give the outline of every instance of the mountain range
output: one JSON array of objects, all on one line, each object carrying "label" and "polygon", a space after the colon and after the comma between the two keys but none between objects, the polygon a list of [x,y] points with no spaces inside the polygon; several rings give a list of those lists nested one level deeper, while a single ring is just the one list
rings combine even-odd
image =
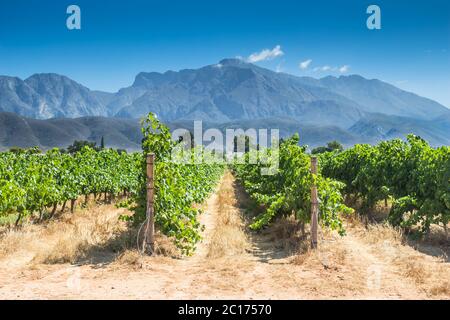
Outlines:
[{"label": "mountain range", "polygon": [[[43,147],[61,146],[75,139],[97,139],[100,135],[109,137],[112,145],[133,149],[139,144],[140,136],[137,119],[150,112],[156,113],[161,120],[173,126],[192,126],[192,120],[202,120],[206,123],[205,127],[279,128],[283,136],[300,131],[302,143],[314,146],[336,139],[347,145],[363,142],[373,143],[381,140],[404,136],[408,133],[415,133],[430,141],[434,145],[450,145],[450,110],[434,101],[400,89],[385,82],[356,75],[323,78],[299,77],[283,73],[279,73],[236,59],[224,59],[218,63],[197,69],[189,69],[178,71],[139,73],[131,86],[121,89],[115,93],[94,91],[62,75],[52,74],[36,74],[24,80],[16,77],[0,76],[0,148],[14,145],[27,146],[36,144]],[[17,137],[20,126],[22,138]]]}]

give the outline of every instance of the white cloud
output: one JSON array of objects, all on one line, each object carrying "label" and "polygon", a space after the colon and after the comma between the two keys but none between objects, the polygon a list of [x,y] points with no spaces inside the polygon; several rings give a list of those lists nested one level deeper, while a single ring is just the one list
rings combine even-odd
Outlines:
[{"label": "white cloud", "polygon": [[349,71],[350,66],[349,65],[345,65],[341,67],[340,66],[339,71],[341,73],[345,73]]},{"label": "white cloud", "polygon": [[345,73],[349,71],[350,67],[349,65],[344,65],[340,67],[325,65],[323,66],[319,66],[314,68],[313,71],[316,72],[334,72]]},{"label": "white cloud", "polygon": [[284,55],[284,53],[281,49],[281,45],[277,45],[277,46],[270,50],[271,49],[265,49],[259,52],[254,53],[250,55],[247,59],[248,62],[253,63],[261,61],[270,60]]},{"label": "white cloud", "polygon": [[306,60],[302,62],[300,62],[299,67],[304,70],[308,68],[312,61],[312,59],[307,59],[309,60]]}]

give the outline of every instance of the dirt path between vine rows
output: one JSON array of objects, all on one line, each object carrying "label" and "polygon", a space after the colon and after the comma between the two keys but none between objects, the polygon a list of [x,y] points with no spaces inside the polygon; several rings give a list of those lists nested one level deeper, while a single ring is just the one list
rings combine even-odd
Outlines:
[{"label": "dirt path between vine rows", "polygon": [[[441,257],[424,254],[406,244],[396,230],[382,226],[375,226],[368,229],[357,223],[347,223],[348,234],[344,237],[322,231],[319,251],[312,252],[307,249],[307,240],[296,233],[295,222],[288,220],[281,221],[261,233],[251,233],[246,226],[246,195],[228,171],[223,178],[217,190],[204,204],[201,221],[205,226],[202,240],[194,256],[178,259],[161,256],[132,259],[127,263],[118,263],[117,255],[94,252],[89,263],[47,263],[42,263],[36,257],[36,247],[19,247],[0,256],[0,299],[431,299],[450,299],[450,264],[444,247]],[[36,240],[56,250],[61,241],[38,230],[32,230],[41,236]],[[109,215],[116,217],[124,211],[109,205],[107,212],[100,212],[98,216]],[[6,245],[5,239],[0,239],[0,245]],[[56,221],[54,228],[59,227]]]}]

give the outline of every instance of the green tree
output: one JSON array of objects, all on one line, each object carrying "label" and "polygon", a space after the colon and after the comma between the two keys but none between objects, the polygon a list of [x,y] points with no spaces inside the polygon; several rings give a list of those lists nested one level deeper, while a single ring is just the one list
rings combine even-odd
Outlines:
[{"label": "green tree", "polygon": [[87,146],[95,150],[99,151],[99,149],[100,148],[96,147],[96,143],[94,142],[80,140],[75,140],[73,144],[67,147],[67,151],[71,154],[74,154],[80,151],[85,147]]},{"label": "green tree", "polygon": [[311,152],[313,154],[319,154],[327,152],[335,151],[339,151],[340,152],[344,150],[344,148],[342,144],[335,140],[330,142],[329,143],[328,141],[327,146],[322,146],[314,148]]},{"label": "green tree", "polygon": [[335,140],[327,143],[327,147],[332,151],[336,150],[339,151],[343,151],[344,149],[343,145],[337,141]]},{"label": "green tree", "polygon": [[311,153],[314,154],[319,154],[331,151],[328,147],[321,146],[319,147],[312,149]]},{"label": "green tree", "polygon": [[14,146],[16,147],[11,147],[9,150],[9,152],[14,153],[23,153],[25,150],[22,148],[18,147]]}]

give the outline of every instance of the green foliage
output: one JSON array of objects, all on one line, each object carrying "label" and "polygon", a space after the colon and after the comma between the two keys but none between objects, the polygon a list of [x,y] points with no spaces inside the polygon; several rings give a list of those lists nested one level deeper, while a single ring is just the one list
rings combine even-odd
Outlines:
[{"label": "green foliage", "polygon": [[74,154],[81,151],[84,147],[88,147],[95,150],[99,151],[101,148],[96,147],[96,143],[94,142],[80,140],[75,140],[72,145],[71,145],[67,147],[67,151],[71,154]]},{"label": "green foliage", "polygon": [[[159,121],[151,112],[142,122],[142,131],[144,138],[142,143],[143,151],[141,158],[141,172],[145,172],[146,161],[144,156],[150,153],[155,153],[156,162],[155,169],[155,215],[156,223],[162,233],[174,238],[177,245],[185,254],[189,254],[195,249],[195,245],[201,238],[199,232],[201,228],[198,218],[199,210],[194,208],[193,204],[203,202],[216,185],[223,172],[223,165],[207,164],[179,163],[172,161],[171,156],[177,143],[172,141],[169,129]],[[144,175],[142,175],[140,190],[136,198],[135,214],[131,219],[136,223],[140,223],[145,220],[146,198],[146,188]],[[196,152],[189,149],[189,153]]]},{"label": "green foliage", "polygon": [[327,147],[322,146],[318,147],[317,147],[313,149],[312,148],[311,154],[319,154],[327,152],[328,152],[332,151]]},{"label": "green foliage", "polygon": [[21,153],[25,152],[26,149],[18,147],[11,147],[9,150],[9,152],[14,153]]},{"label": "green foliage", "polygon": [[68,148],[69,154],[60,152],[57,148],[44,154],[38,153],[38,149],[22,150],[13,153],[9,152],[0,154],[0,216],[18,212],[19,218],[69,200],[76,199],[82,195],[105,193],[116,194],[126,191],[134,195],[133,200],[123,201],[120,206],[130,206],[135,204],[135,216],[124,218],[140,224],[145,218],[146,196],[146,166],[145,155],[151,152],[156,153],[155,208],[157,225],[163,233],[175,239],[177,245],[187,254],[191,253],[199,239],[201,226],[197,218],[199,211],[193,204],[202,202],[213,189],[223,172],[223,165],[207,164],[177,163],[171,162],[171,153],[176,144],[172,139],[168,128],[158,121],[152,113],[142,123],[142,130],[144,137],[142,144],[143,153],[127,154],[126,152],[109,149],[97,150],[94,143],[78,141]]},{"label": "green foliage", "polygon": [[432,223],[446,225],[450,219],[450,147],[431,148],[428,143],[419,137],[410,134],[405,142],[399,139],[380,142],[377,146],[363,145],[357,145],[340,153],[323,154],[320,158],[320,164],[324,175],[346,183],[345,192],[361,199],[363,212],[368,212],[379,200],[393,198],[393,205],[388,219],[392,224],[406,228],[413,226],[418,226],[421,233],[427,232]]},{"label": "green foliage", "polygon": [[327,143],[327,147],[332,151],[343,151],[344,148],[343,148],[342,144],[335,140]]},{"label": "green foliage", "polygon": [[140,169],[140,156],[133,154],[119,153],[113,150],[105,150],[98,152],[86,146],[79,151],[72,155],[62,153],[57,149],[50,150],[45,154],[37,153],[35,148],[19,153],[0,153],[0,216],[14,212],[18,212],[21,218],[36,211],[40,212],[50,206],[63,203],[69,200],[74,200],[83,195],[104,193],[117,194],[122,191],[135,192],[139,186],[138,173]]},{"label": "green foliage", "polygon": [[328,142],[326,147],[323,146],[315,148],[310,152],[313,154],[321,154],[326,152],[339,151],[339,152],[344,150],[342,144],[335,140],[334,141]]},{"label": "green foliage", "polygon": [[305,152],[305,148],[298,145],[299,139],[297,134],[282,142],[278,151],[270,149],[266,150],[269,163],[279,159],[279,169],[274,175],[261,175],[261,168],[267,166],[260,161],[257,165],[248,163],[250,154],[245,154],[245,164],[235,164],[233,168],[246,190],[257,204],[266,208],[264,212],[256,218],[250,228],[256,230],[260,229],[270,223],[275,216],[294,214],[299,221],[305,223],[310,222],[311,198],[311,186],[313,182],[317,185],[320,202],[320,221],[323,225],[339,231],[340,235],[345,233],[339,213],[351,213],[352,209],[345,207],[340,191],[344,186],[344,184],[325,178],[320,175],[312,175],[310,169],[310,156]]}]

